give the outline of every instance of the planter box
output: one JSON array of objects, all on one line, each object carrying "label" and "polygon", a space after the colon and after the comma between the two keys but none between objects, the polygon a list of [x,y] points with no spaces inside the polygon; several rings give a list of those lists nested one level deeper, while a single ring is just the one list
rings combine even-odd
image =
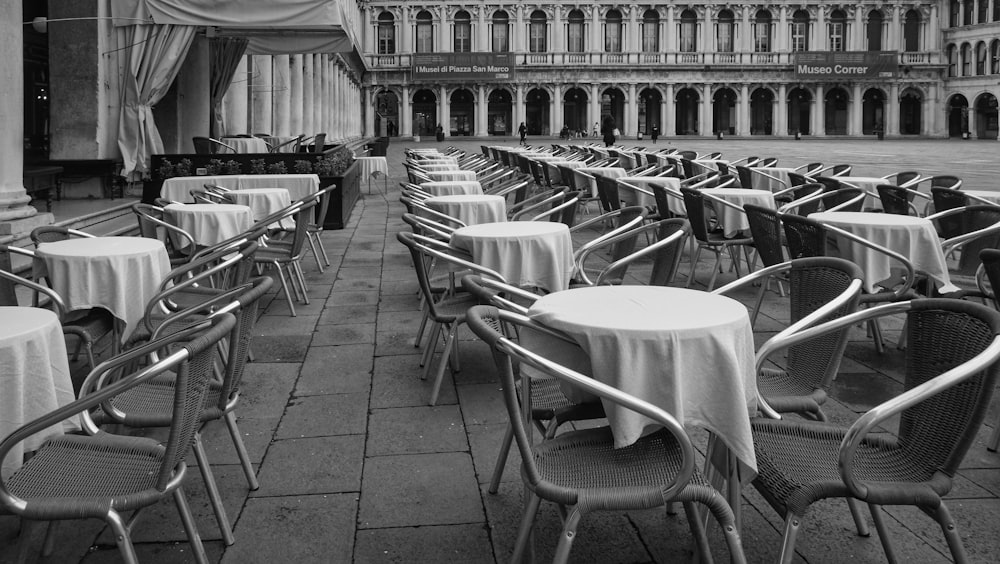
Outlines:
[{"label": "planter box", "polygon": [[322,222],[324,229],[343,229],[360,195],[360,190],[358,166],[355,161],[342,176],[334,177],[320,177],[320,187],[324,188],[331,185],[337,186],[330,194],[330,201],[325,218],[316,218]]}]

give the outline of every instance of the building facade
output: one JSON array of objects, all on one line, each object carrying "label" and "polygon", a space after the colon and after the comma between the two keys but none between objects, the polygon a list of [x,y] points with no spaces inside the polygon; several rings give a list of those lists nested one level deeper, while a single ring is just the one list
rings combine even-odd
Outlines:
[{"label": "building facade", "polygon": [[[523,121],[530,135],[593,134],[594,125],[610,115],[624,136],[650,135],[655,127],[661,136],[707,135],[770,136],[861,136],[865,135],[996,138],[1000,72],[1000,0],[809,2],[734,3],[711,0],[706,2],[582,3],[575,1],[450,3],[370,1],[363,3],[361,43],[367,69],[365,81],[366,130],[376,134],[431,135],[439,124],[447,135],[511,135]],[[861,60],[869,54],[891,53],[892,69],[880,75],[809,76],[796,63],[803,55],[831,53],[835,60]],[[510,72],[470,74],[450,61],[481,61],[484,69],[498,56],[510,63]],[[438,70],[428,74],[422,62],[438,60]]]}]

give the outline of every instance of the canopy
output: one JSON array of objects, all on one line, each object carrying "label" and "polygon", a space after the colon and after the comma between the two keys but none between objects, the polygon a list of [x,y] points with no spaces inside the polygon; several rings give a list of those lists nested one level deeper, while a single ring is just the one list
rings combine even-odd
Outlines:
[{"label": "canopy", "polygon": [[[202,26],[215,26],[229,28],[249,28],[303,30],[330,30],[334,28],[343,28],[343,20],[341,12],[341,2],[326,0],[111,0],[112,17],[146,20],[151,23]],[[129,25],[134,22],[122,19],[118,25]]]}]

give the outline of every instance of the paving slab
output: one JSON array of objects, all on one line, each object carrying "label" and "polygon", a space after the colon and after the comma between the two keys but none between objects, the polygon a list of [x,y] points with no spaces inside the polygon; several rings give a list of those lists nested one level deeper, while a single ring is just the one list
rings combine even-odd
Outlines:
[{"label": "paving slab", "polygon": [[314,347],[310,348],[303,364],[301,373],[294,393],[301,395],[365,392],[369,390],[374,346],[369,344]]},{"label": "paving slab", "polygon": [[349,394],[339,394],[304,396],[293,398],[288,404],[283,417],[275,435],[275,439],[281,439],[365,434],[368,406],[368,393],[351,393]]},{"label": "paving slab", "polygon": [[372,410],[369,421],[366,455],[370,457],[389,455],[446,452],[469,452],[469,446],[461,411],[457,405],[443,405],[439,406],[405,407]]},{"label": "paving slab", "polygon": [[251,497],[258,497],[355,492],[360,491],[360,483],[364,445],[364,435],[320,437],[275,441],[270,447],[258,475],[261,486],[259,490],[251,493]]},{"label": "paving slab", "polygon": [[355,562],[375,563],[407,563],[412,562],[441,563],[450,562],[468,564],[493,564],[494,560],[489,535],[482,525],[429,526],[359,530],[357,535],[355,551]]}]

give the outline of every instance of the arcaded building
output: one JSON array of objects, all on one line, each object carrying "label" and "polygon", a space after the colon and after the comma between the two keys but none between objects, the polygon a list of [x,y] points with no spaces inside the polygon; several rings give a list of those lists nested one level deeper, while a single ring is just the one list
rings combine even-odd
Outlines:
[{"label": "arcaded building", "polygon": [[772,2],[741,4],[711,0],[706,2],[584,3],[575,1],[454,3],[371,1],[363,2],[361,46],[366,63],[365,88],[366,126],[377,134],[432,135],[439,124],[448,135],[484,137],[513,134],[523,121],[530,135],[593,134],[594,124],[611,115],[623,136],[650,135],[655,127],[661,136],[710,135],[767,136],[903,136],[997,138],[997,101],[1000,96],[1000,0],[808,2]]}]

